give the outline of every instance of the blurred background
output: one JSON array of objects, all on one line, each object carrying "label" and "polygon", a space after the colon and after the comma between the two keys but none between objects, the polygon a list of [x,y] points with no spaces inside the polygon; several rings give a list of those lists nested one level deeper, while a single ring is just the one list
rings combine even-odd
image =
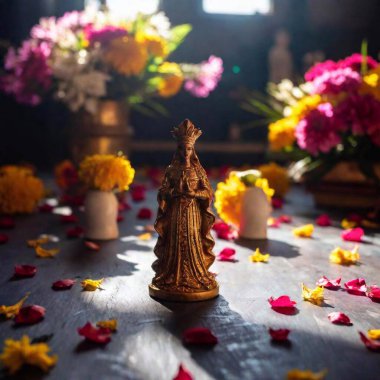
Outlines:
[{"label": "blurred background", "polygon": [[[173,25],[189,23],[194,26],[186,41],[173,53],[172,60],[184,62],[199,62],[206,59],[212,54],[222,58],[225,71],[217,89],[206,98],[196,98],[183,91],[173,98],[163,99],[161,103],[168,109],[168,116],[149,117],[136,112],[131,113],[132,146],[130,156],[134,165],[166,165],[173,153],[173,146],[166,143],[171,140],[169,130],[185,118],[190,118],[204,133],[201,139],[200,154],[202,162],[206,165],[237,165],[261,163],[265,158],[267,142],[267,127],[248,128],[254,116],[240,108],[240,96],[246,89],[264,91],[269,80],[278,81],[280,63],[271,68],[271,53],[275,58],[277,49],[284,50],[288,53],[286,75],[296,81],[315,62],[327,59],[339,59],[359,51],[363,39],[368,40],[368,53],[377,59],[380,48],[380,2],[376,0],[190,0],[110,0],[106,2],[110,10],[119,13],[136,10],[147,13],[163,10]],[[35,107],[19,104],[12,98],[1,93],[0,98],[0,164],[28,161],[43,169],[50,169],[59,161],[69,156],[69,134],[70,114],[64,105],[50,100]],[[10,44],[18,46],[41,17],[62,16],[65,12],[82,9],[86,6],[100,6],[98,1],[70,0],[0,0],[0,25],[1,57],[2,61]]]}]

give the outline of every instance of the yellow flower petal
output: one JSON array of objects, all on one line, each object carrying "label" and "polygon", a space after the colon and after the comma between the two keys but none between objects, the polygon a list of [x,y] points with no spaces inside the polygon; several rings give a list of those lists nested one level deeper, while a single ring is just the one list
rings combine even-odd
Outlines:
[{"label": "yellow flower petal", "polygon": [[114,332],[117,330],[117,321],[116,319],[112,319],[110,320],[98,321],[96,324],[98,327],[107,328]]},{"label": "yellow flower petal", "polygon": [[146,241],[151,239],[152,238],[152,234],[149,232],[141,234],[138,237],[139,240]]},{"label": "yellow flower petal", "polygon": [[368,330],[368,336],[370,339],[379,340],[380,340],[380,329],[370,329],[372,330]]},{"label": "yellow flower petal", "polygon": [[57,355],[49,356],[50,347],[45,343],[30,344],[30,337],[24,335],[19,341],[11,339],[5,340],[5,345],[3,351],[0,356],[0,361],[2,362],[3,366],[7,368],[10,374],[14,374],[16,372],[25,364],[36,366],[46,372],[53,366],[55,365],[58,359]]},{"label": "yellow flower petal", "polygon": [[39,245],[38,244],[35,248],[36,255],[39,257],[44,258],[51,258],[55,256],[61,250],[57,249],[45,249],[43,248]]},{"label": "yellow flower petal", "polygon": [[288,371],[287,376],[287,380],[323,380],[327,374],[327,370],[326,369],[319,372],[313,372],[309,370],[291,369],[293,370]]},{"label": "yellow flower petal", "polygon": [[15,304],[10,306],[2,305],[0,307],[0,315],[4,315],[7,318],[12,318],[18,314],[24,303],[28,297],[30,293],[27,293],[22,299]]},{"label": "yellow flower petal", "polygon": [[308,225],[304,225],[297,228],[294,228],[293,231],[292,230],[294,236],[301,237],[309,238],[312,236],[314,229],[314,228],[313,224],[306,224]]},{"label": "yellow flower petal", "polygon": [[43,236],[45,237],[40,237],[36,239],[33,239],[27,240],[27,243],[28,247],[35,248],[39,245],[45,244],[49,242],[49,237],[47,236]]},{"label": "yellow flower petal", "polygon": [[102,283],[104,279],[104,278],[98,280],[88,279],[83,280],[81,283],[83,290],[90,291],[94,291],[99,288]]},{"label": "yellow flower petal", "polygon": [[261,253],[258,247],[253,254],[249,256],[249,260],[252,262],[268,262],[268,260],[270,256],[268,253],[264,254]]},{"label": "yellow flower petal", "polygon": [[324,298],[324,288],[322,287],[317,286],[316,288],[312,289],[309,288],[302,284],[302,296],[304,300],[310,302],[319,306],[323,304]]},{"label": "yellow flower petal", "polygon": [[350,265],[355,264],[360,260],[360,256],[358,252],[358,246],[355,246],[353,250],[352,251],[348,250],[345,250],[339,247],[335,248],[330,254],[330,262],[342,265]]},{"label": "yellow flower petal", "polygon": [[349,229],[354,228],[358,225],[357,224],[355,221],[351,221],[345,218],[341,221],[341,227],[344,229]]}]

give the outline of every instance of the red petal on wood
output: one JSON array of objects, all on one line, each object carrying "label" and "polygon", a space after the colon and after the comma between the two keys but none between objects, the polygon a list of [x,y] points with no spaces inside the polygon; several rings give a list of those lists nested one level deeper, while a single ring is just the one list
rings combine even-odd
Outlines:
[{"label": "red petal on wood", "polygon": [[118,222],[120,222],[124,220],[124,216],[120,214],[116,217],[118,218],[115,220]]},{"label": "red petal on wood", "polygon": [[218,260],[221,261],[235,261],[234,257],[236,252],[236,250],[232,248],[225,248],[219,253],[218,258]]},{"label": "red petal on wood", "polygon": [[337,324],[348,325],[348,326],[352,325],[352,324],[349,317],[345,314],[341,312],[333,312],[328,315],[328,318],[332,323]]},{"label": "red petal on wood", "polygon": [[318,286],[322,286],[327,289],[332,290],[336,290],[340,288],[341,277],[338,278],[334,280],[330,280],[325,276],[324,276],[318,280],[316,284]]},{"label": "red petal on wood", "polygon": [[37,270],[37,269],[35,266],[31,265],[16,265],[14,268],[14,276],[19,278],[23,278],[32,277],[36,274]]},{"label": "red petal on wood", "polygon": [[182,364],[180,364],[178,372],[174,378],[172,379],[175,380],[193,380],[192,374],[186,369],[185,368]]},{"label": "red petal on wood", "polygon": [[71,215],[62,215],[60,219],[61,223],[64,224],[77,223],[79,219],[77,215],[73,214],[69,214]]},{"label": "red petal on wood", "polygon": [[34,324],[39,322],[44,318],[46,310],[44,307],[37,305],[29,305],[31,306],[26,306],[21,308],[19,312],[15,317],[14,320],[15,324],[19,325],[23,324],[24,325],[29,325]]},{"label": "red petal on wood", "polygon": [[275,299],[271,296],[268,300],[273,310],[279,313],[287,315],[292,315],[296,313],[296,309],[294,305],[297,303],[289,298],[291,297],[284,295]]},{"label": "red petal on wood", "polygon": [[75,284],[76,280],[68,279],[62,279],[64,280],[59,280],[55,282],[52,284],[52,288],[55,290],[65,290],[69,289]]},{"label": "red petal on wood", "polygon": [[326,214],[321,214],[316,220],[316,224],[319,226],[324,227],[331,226],[332,224],[330,217]]},{"label": "red petal on wood", "polygon": [[53,210],[54,208],[55,207],[47,203],[43,203],[45,204],[40,205],[38,208],[39,211],[43,213],[51,213]]},{"label": "red petal on wood", "polygon": [[0,228],[5,229],[11,229],[15,227],[15,222],[13,218],[11,217],[1,217],[0,220]]},{"label": "red petal on wood", "polygon": [[380,303],[380,288],[378,286],[374,285],[370,287],[368,292],[367,295],[373,302],[377,302]]},{"label": "red petal on wood", "polygon": [[8,235],[0,233],[0,244],[4,244],[8,242],[9,240],[9,239]]},{"label": "red petal on wood", "polygon": [[292,217],[288,215],[284,215],[286,214],[282,215],[277,218],[280,222],[281,223],[292,223]]},{"label": "red petal on wood", "polygon": [[378,341],[373,340],[369,339],[366,335],[359,331],[359,333],[361,340],[364,344],[369,350],[374,351],[380,352],[380,342]]},{"label": "red petal on wood", "polygon": [[138,219],[150,219],[152,217],[153,213],[151,209],[147,208],[141,208],[138,213],[137,216]]},{"label": "red petal on wood", "polygon": [[84,201],[84,196],[82,195],[76,195],[64,194],[61,198],[61,203],[71,205],[69,206],[74,206],[78,207],[83,205]]},{"label": "red petal on wood", "polygon": [[77,238],[82,236],[84,232],[83,228],[79,226],[75,226],[75,227],[70,228],[66,230],[66,234],[67,238]]},{"label": "red petal on wood", "polygon": [[342,232],[341,235],[342,239],[346,241],[359,242],[361,242],[364,235],[364,231],[362,228],[358,227],[357,228],[349,229]]},{"label": "red petal on wood", "polygon": [[346,288],[348,293],[355,295],[365,295],[367,291],[367,287],[366,284],[365,279],[361,278],[357,278],[349,281],[344,284],[345,288]]},{"label": "red petal on wood", "polygon": [[99,251],[101,247],[100,246],[100,245],[94,242],[86,240],[84,243],[84,245],[85,245],[87,249],[94,251]]},{"label": "red petal on wood", "polygon": [[275,209],[281,209],[283,206],[283,199],[274,197],[272,199],[272,207]]},{"label": "red petal on wood", "polygon": [[273,341],[284,341],[288,339],[288,334],[289,336],[290,330],[288,329],[275,329],[269,328],[269,330],[268,331]]},{"label": "red petal on wood", "polygon": [[218,340],[216,336],[207,328],[199,327],[195,327],[197,328],[192,328],[186,329],[183,333],[182,337],[184,343],[189,345],[193,345],[212,346],[218,343]]},{"label": "red petal on wood", "polygon": [[110,342],[111,340],[111,335],[112,333],[110,329],[100,327],[98,328],[89,322],[88,322],[82,327],[77,329],[78,333],[78,334],[84,337],[88,340],[96,343],[105,344]]},{"label": "red petal on wood", "polygon": [[134,202],[138,202],[142,201],[146,199],[146,187],[143,185],[134,185],[131,190],[130,195],[131,193],[131,197]]},{"label": "red petal on wood", "polygon": [[125,201],[123,200],[119,202],[118,207],[118,211],[122,212],[123,211],[127,211],[131,209],[131,206]]}]

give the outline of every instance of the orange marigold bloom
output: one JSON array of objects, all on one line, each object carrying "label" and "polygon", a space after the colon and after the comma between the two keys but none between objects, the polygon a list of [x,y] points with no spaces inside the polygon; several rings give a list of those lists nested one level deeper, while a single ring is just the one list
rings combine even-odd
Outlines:
[{"label": "orange marigold bloom", "polygon": [[167,56],[168,54],[168,48],[167,43],[164,39],[157,35],[149,34],[139,34],[136,36],[136,40],[141,43],[144,44],[147,49],[148,53],[156,57],[160,57],[163,58]]},{"label": "orange marigold bloom", "polygon": [[289,118],[284,118],[277,121],[269,125],[269,131],[268,138],[271,151],[279,151],[284,148],[291,146],[295,141],[295,128],[298,122],[298,119],[293,117],[287,117]]},{"label": "orange marigold bloom", "polygon": [[270,187],[275,190],[275,195],[279,197],[284,197],[287,192],[288,192],[290,183],[289,180],[287,169],[280,166],[273,162],[268,164],[262,165],[257,169],[261,172],[263,178],[267,179]]}]

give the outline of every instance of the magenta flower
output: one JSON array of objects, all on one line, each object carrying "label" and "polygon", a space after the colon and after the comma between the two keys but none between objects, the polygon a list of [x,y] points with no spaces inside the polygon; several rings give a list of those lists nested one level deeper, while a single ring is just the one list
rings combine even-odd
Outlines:
[{"label": "magenta flower", "polygon": [[97,29],[90,25],[85,28],[84,32],[87,39],[91,44],[98,42],[102,44],[106,44],[113,40],[113,39],[127,35],[127,31],[123,28],[110,25],[104,27],[100,29]]},{"label": "magenta flower", "polygon": [[[360,53],[356,53],[338,62],[338,66],[341,68],[345,68],[348,67],[352,69],[353,70],[360,72],[361,70],[361,65],[363,61],[363,57]],[[376,60],[369,56],[366,57],[367,61],[367,66],[368,70],[374,69],[378,64]]]},{"label": "magenta flower", "polygon": [[297,125],[295,133],[298,145],[301,148],[316,156],[320,153],[327,153],[338,144],[342,141],[339,132],[343,130],[343,125],[341,121],[334,113],[333,106],[329,103],[322,103],[315,109],[309,112]]},{"label": "magenta flower", "polygon": [[26,40],[22,45],[17,52],[12,48],[9,49],[5,59],[5,69],[9,72],[0,79],[0,89],[9,95],[13,95],[17,102],[32,105],[38,105],[41,101],[41,95],[49,89],[52,81],[51,76],[51,71],[47,63],[47,60],[50,54],[50,49],[48,45],[44,43],[37,45],[30,40]]},{"label": "magenta flower", "polygon": [[185,81],[184,88],[193,95],[197,97],[205,98],[209,96],[210,92],[214,90],[221,78],[223,71],[223,62],[221,58],[211,55],[208,60],[201,62],[199,72],[196,73],[194,77]]},{"label": "magenta flower", "polygon": [[319,63],[316,64],[309,69],[305,74],[305,80],[308,81],[312,81],[316,78],[328,71],[336,70],[338,68],[338,64],[335,62],[331,60],[326,60],[326,61]]}]

